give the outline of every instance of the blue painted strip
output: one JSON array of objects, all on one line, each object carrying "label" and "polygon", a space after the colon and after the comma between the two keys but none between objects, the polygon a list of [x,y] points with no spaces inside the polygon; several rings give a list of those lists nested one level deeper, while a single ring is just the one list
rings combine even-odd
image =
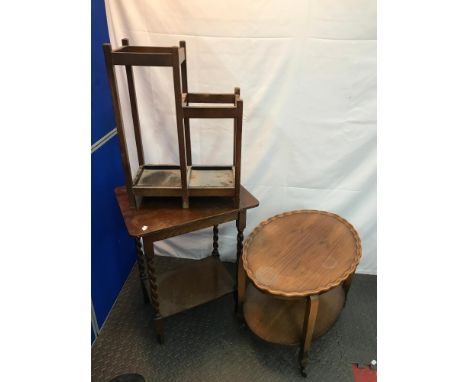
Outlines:
[{"label": "blue painted strip", "polygon": [[101,328],[135,261],[135,251],[134,242],[128,234],[123,218],[114,193],[115,188],[124,184],[124,177],[120,154],[119,140],[113,138],[92,154],[91,159],[91,263],[92,298],[98,324]]},{"label": "blue painted strip", "polygon": [[[92,232],[91,253],[91,295],[95,316],[95,326],[100,330],[135,261],[135,253],[134,242],[128,234],[114,194],[115,187],[124,184],[124,178],[118,139],[111,139],[116,135],[115,122],[110,92],[103,55],[102,44],[110,42],[108,31],[104,0],[91,0],[91,153],[91,228]],[[95,335],[92,327],[92,340]]]},{"label": "blue painted strip", "polygon": [[106,134],[116,126],[115,122],[109,85],[106,72],[105,63],[102,44],[110,42],[108,31],[104,0],[91,0],[91,90],[92,94],[91,101],[91,143],[96,142],[98,139]]}]

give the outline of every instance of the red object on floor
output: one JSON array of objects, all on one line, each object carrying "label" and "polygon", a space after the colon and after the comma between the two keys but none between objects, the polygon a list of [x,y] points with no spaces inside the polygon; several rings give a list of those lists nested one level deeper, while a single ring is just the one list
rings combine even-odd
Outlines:
[{"label": "red object on floor", "polygon": [[376,370],[372,369],[369,365],[365,365],[363,368],[359,368],[357,364],[352,364],[353,371],[355,382],[377,382],[377,374]]}]

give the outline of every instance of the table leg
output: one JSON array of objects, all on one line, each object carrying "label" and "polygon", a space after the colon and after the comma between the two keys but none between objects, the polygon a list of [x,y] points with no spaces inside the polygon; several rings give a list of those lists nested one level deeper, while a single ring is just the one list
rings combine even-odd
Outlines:
[{"label": "table leg", "polygon": [[212,256],[218,257],[219,259],[218,242],[218,225],[214,225],[213,228],[213,247]]},{"label": "table leg", "polygon": [[238,318],[243,322],[243,304],[245,300],[246,280],[246,274],[243,265],[242,257],[243,249],[243,232],[246,226],[246,211],[241,211],[238,216],[238,219],[236,220],[236,224],[238,232],[237,239],[237,261],[236,290],[236,310]]},{"label": "table leg", "polygon": [[306,370],[305,370],[309,362],[308,355],[311,345],[319,304],[319,298],[316,294],[315,296],[309,296],[307,297],[305,314],[303,328],[303,341],[301,349],[299,356],[300,367],[302,376],[306,377],[307,375]]},{"label": "table leg", "polygon": [[343,287],[345,294],[345,299],[343,307],[343,309],[345,305],[346,305],[348,293],[351,285],[354,274],[355,273],[353,273],[348,276],[348,277],[343,283]]},{"label": "table leg", "polygon": [[163,323],[159,308],[158,294],[158,290],[156,277],[155,260],[155,256],[154,252],[153,241],[143,238],[144,249],[148,266],[148,272],[150,288],[150,297],[152,305],[154,309],[154,316],[153,318],[155,326],[158,342],[162,344],[164,342],[163,329]]},{"label": "table leg", "polygon": [[141,239],[137,237],[135,239],[136,249],[137,263],[139,272],[140,282],[142,290],[143,296],[143,300],[145,304],[149,303],[149,299],[148,292],[146,288],[147,273],[146,272],[145,257],[143,252],[142,247]]}]

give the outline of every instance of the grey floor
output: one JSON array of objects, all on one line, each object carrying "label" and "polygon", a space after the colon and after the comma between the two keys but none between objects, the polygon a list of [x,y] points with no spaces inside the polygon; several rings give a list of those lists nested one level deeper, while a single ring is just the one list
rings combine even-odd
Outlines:
[{"label": "grey floor", "polygon": [[[122,290],[107,321],[92,348],[92,381],[105,382],[122,373],[138,373],[144,376],[147,382],[168,381],[207,381],[261,381],[270,382],[281,381],[354,382],[351,362],[368,363],[377,358],[376,333],[376,276],[356,275],[350,290],[347,304],[334,327],[324,336],[313,343],[311,351],[307,379],[300,376],[298,365],[298,348],[269,344],[259,339],[245,327],[240,326],[233,312],[233,296],[229,295],[207,304],[168,318],[165,322],[166,343],[162,346],[157,343],[151,319],[151,306],[143,304],[136,268],[134,268]],[[226,264],[232,272],[232,264]]]}]

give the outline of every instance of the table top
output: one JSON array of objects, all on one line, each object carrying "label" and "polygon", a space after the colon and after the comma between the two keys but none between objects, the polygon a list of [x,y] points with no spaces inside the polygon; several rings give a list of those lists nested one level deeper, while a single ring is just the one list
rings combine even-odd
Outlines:
[{"label": "table top", "polygon": [[182,208],[182,202],[180,197],[163,197],[145,198],[139,209],[131,208],[128,200],[126,188],[122,186],[115,189],[116,197],[128,231],[131,236],[138,237],[142,237],[167,230],[171,230],[190,225],[202,224],[205,221],[218,216],[228,215],[259,206],[259,201],[249,192],[242,185],[240,192],[240,202],[237,208],[234,205],[232,198],[220,197],[194,197],[190,199],[190,208],[186,209]]},{"label": "table top", "polygon": [[323,293],[337,286],[348,278],[355,270],[361,256],[361,244],[359,236],[353,226],[344,219],[334,213],[312,210],[298,210],[277,215],[259,224],[245,242],[242,259],[247,275],[257,288],[270,294],[288,297],[297,297]]}]

